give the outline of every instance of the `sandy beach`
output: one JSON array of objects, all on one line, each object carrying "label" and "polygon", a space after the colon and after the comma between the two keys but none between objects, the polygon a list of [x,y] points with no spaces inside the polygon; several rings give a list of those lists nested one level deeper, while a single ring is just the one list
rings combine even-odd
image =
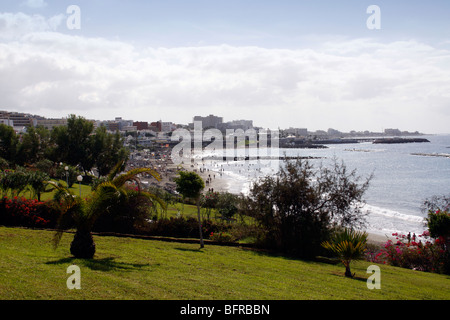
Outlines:
[{"label": "sandy beach", "polygon": [[156,186],[164,189],[168,191],[174,191],[176,187],[174,180],[174,178],[178,176],[178,171],[194,171],[200,175],[205,183],[204,193],[210,190],[221,192],[229,191],[232,188],[233,180],[225,174],[221,174],[221,173],[202,166],[198,163],[176,165],[169,159],[159,160],[161,159],[153,159],[146,165],[156,170],[160,176],[160,181],[149,177],[141,179],[145,185]]},{"label": "sandy beach", "polygon": [[368,243],[379,245],[383,245],[389,240],[395,240],[395,237],[394,237],[390,235],[383,235],[372,233],[368,233]]}]

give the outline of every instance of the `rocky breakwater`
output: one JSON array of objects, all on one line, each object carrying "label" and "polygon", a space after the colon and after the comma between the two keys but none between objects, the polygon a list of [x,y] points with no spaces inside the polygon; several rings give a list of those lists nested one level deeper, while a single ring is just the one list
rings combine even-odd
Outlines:
[{"label": "rocky breakwater", "polygon": [[373,144],[389,144],[408,143],[422,143],[431,142],[427,139],[423,138],[399,138],[396,137],[392,138],[383,138],[375,139],[373,142]]}]

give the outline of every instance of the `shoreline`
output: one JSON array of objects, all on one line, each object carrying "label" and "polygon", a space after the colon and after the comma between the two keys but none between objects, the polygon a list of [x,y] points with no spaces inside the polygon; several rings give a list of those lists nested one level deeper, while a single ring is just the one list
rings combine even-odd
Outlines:
[{"label": "shoreline", "polygon": [[367,243],[375,245],[383,245],[389,240],[395,241],[395,237],[386,235],[383,235],[371,232],[366,231],[368,234],[368,238]]},{"label": "shoreline", "polygon": [[201,169],[198,163],[194,164],[186,164],[176,165],[169,159],[160,160],[152,158],[147,166],[157,171],[161,179],[158,181],[152,177],[146,177],[141,180],[145,186],[153,186],[158,187],[170,192],[175,191],[176,185],[174,180],[177,176],[179,171],[194,171],[202,178],[205,183],[204,193],[213,188],[214,191],[223,192],[229,191],[232,186],[233,180],[225,173],[221,173],[215,170],[210,169],[209,166]]},{"label": "shoreline", "polygon": [[[153,178],[149,179],[146,185],[159,187],[164,189],[167,191],[175,191],[176,186],[174,179],[180,170],[187,171],[194,171],[202,178],[205,183],[204,193],[209,191],[220,192],[228,192],[236,194],[242,194],[243,185],[252,183],[250,182],[252,181],[237,173],[235,177],[232,170],[226,171],[221,171],[217,164],[211,160],[194,162],[186,164],[176,165],[169,159],[162,160],[152,159],[151,166],[161,175],[161,181],[157,181]],[[368,243],[376,245],[383,245],[389,240],[395,240],[391,233],[387,234],[368,229],[370,230],[363,230],[368,233]],[[242,177],[242,181],[236,181],[236,177]]]}]

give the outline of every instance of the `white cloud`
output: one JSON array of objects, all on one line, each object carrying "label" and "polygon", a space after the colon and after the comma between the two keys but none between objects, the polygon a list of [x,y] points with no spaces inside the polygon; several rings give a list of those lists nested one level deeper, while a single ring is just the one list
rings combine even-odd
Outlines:
[{"label": "white cloud", "polygon": [[27,1],[23,3],[23,5],[32,8],[42,8],[47,6],[47,3],[43,0],[27,0]]},{"label": "white cloud", "polygon": [[36,32],[42,32],[55,31],[61,24],[65,16],[61,14],[52,17],[48,19],[40,15],[28,15],[20,12],[18,13],[0,13],[0,40],[16,40],[23,36]]},{"label": "white cloud", "polygon": [[[5,37],[0,44],[0,109],[13,109],[50,116],[66,116],[72,112],[89,118],[112,119],[117,116],[148,121],[163,120],[185,123],[192,121],[194,115],[217,114],[228,120],[239,119],[252,119],[256,125],[271,127],[307,127],[311,129],[326,129],[331,127],[341,130],[380,130],[387,127],[398,127],[404,130],[418,130],[430,132],[442,132],[447,130],[450,117],[450,51],[435,48],[413,41],[382,43],[368,39],[343,40],[347,42],[328,42],[319,48],[298,50],[221,46],[140,49],[127,43],[98,38],[94,39],[51,32],[48,19],[17,15],[13,18],[0,14],[0,21],[9,21],[6,30],[21,37]],[[29,26],[19,32],[11,20],[24,20],[37,25],[36,29]]]}]

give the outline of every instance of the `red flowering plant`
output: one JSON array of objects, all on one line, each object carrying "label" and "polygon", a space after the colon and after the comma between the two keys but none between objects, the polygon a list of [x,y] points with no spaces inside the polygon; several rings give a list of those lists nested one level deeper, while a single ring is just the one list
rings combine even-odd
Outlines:
[{"label": "red flowering plant", "polygon": [[46,228],[53,227],[56,221],[56,213],[51,210],[44,202],[33,199],[26,199],[28,198],[14,196],[12,199],[5,196],[0,201],[0,224],[7,226],[17,226],[37,228]]},{"label": "red flowering plant", "polygon": [[223,242],[232,242],[234,241],[233,237],[230,233],[224,232],[211,232],[209,238],[214,241]]},{"label": "red flowering plant", "polygon": [[392,236],[395,236],[396,241],[388,240],[372,261],[415,270],[440,273],[444,271],[445,257],[445,249],[443,248],[439,239],[432,240],[428,231],[426,231],[417,236],[409,234],[407,235],[397,233],[393,233]]}]

